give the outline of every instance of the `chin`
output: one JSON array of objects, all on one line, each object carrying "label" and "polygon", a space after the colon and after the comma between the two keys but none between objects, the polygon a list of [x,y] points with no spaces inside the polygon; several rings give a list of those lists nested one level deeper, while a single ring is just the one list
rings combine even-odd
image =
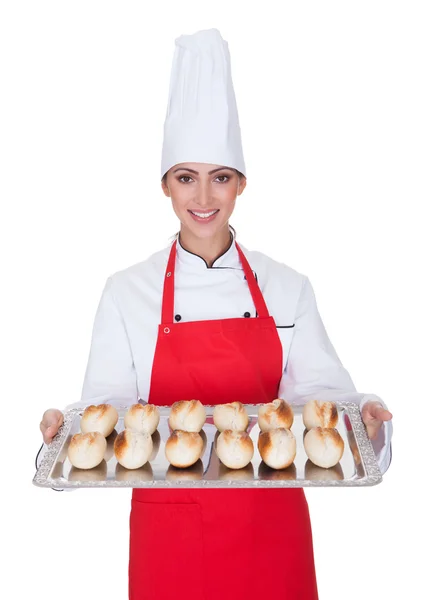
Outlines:
[{"label": "chin", "polygon": [[215,237],[223,228],[227,227],[227,223],[216,223],[212,222],[212,224],[198,224],[193,222],[189,223],[187,221],[182,223],[185,228],[189,232],[195,237],[201,239],[205,239]]}]

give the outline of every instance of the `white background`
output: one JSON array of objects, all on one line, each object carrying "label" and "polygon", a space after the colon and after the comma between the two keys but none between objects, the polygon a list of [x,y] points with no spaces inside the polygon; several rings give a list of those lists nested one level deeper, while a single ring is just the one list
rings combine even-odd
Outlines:
[{"label": "white background", "polygon": [[84,490],[58,493],[33,486],[34,458],[41,442],[39,423],[44,409],[78,401],[87,360],[93,319],[106,277],[166,246],[179,225],[159,182],[162,133],[175,37],[215,26],[229,43],[249,181],[232,221],[244,246],[264,252],[309,276],[330,338],[360,391],[379,394],[394,414],[393,462],[382,483],[371,489],[308,489],[320,599],[325,600],[371,598],[420,598],[424,587],[425,481],[421,442],[425,432],[426,358],[425,229],[427,120],[425,2],[211,2],[85,2],[3,2],[0,14],[2,311],[1,316],[3,432],[2,535],[7,565],[0,584],[2,598],[48,597],[126,599],[130,490]]}]

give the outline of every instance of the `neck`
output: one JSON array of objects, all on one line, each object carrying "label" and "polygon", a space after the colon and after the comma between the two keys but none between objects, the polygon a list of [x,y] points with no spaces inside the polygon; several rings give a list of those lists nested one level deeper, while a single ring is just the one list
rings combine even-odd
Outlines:
[{"label": "neck", "polygon": [[203,239],[198,238],[185,228],[181,228],[179,236],[180,242],[182,247],[192,253],[203,258],[210,268],[217,258],[226,252],[230,246],[233,238],[227,224],[216,236]]}]

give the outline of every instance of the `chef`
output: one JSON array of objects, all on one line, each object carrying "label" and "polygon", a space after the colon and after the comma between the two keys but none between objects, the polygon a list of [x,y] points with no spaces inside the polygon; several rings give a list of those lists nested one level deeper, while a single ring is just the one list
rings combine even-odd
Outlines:
[{"label": "chef", "polygon": [[[228,46],[216,28],[177,37],[170,84],[161,163],[161,184],[180,222],[180,232],[169,246],[137,264],[112,275],[107,279],[96,315],[80,406],[107,402],[120,405],[146,401],[160,406],[193,397],[208,405],[237,401],[262,404],[280,397],[293,404],[306,402],[310,398],[358,402],[381,469],[384,474],[391,460],[391,414],[379,396],[358,393],[329,340],[317,308],[310,279],[290,267],[240,244],[229,223],[236,201],[246,187],[246,173]],[[262,597],[313,600],[318,598],[309,512],[303,488],[245,489],[134,489],[130,517],[129,596],[131,600],[216,599],[248,600]],[[41,428],[46,443],[51,441],[62,421],[62,413],[52,408],[44,413]]]}]

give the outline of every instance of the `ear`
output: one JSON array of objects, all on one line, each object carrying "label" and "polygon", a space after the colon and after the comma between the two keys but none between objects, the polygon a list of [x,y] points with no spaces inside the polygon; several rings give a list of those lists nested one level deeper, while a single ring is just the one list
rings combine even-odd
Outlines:
[{"label": "ear", "polygon": [[167,183],[162,181],[161,184],[162,189],[164,193],[167,197],[170,197],[170,191],[168,186]]},{"label": "ear", "polygon": [[240,195],[243,191],[245,189],[247,180],[245,176],[244,176],[240,178],[239,179],[239,183],[237,195]]}]

